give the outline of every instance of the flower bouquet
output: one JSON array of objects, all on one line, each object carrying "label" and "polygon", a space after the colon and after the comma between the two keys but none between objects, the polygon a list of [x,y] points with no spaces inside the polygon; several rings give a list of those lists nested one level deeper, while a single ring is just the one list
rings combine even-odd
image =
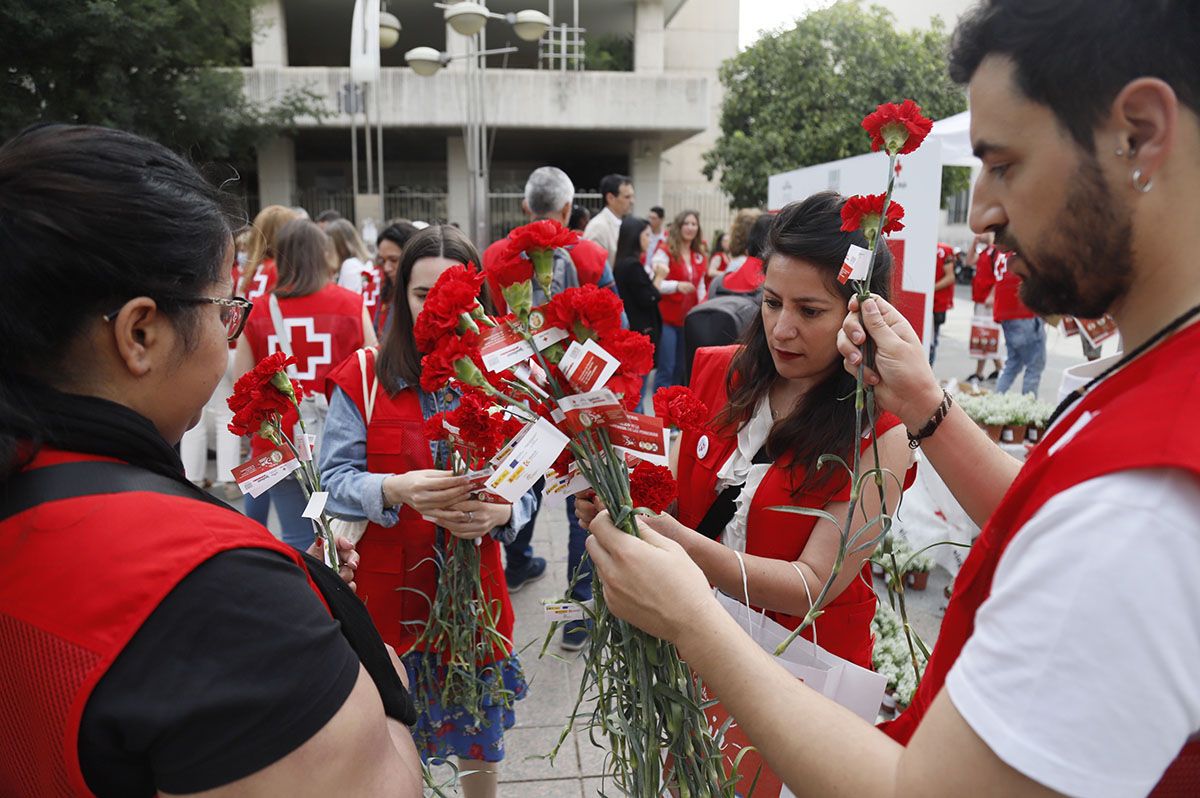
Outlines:
[{"label": "flower bouquet", "polygon": [[[319,475],[313,462],[312,445],[300,415],[299,402],[304,396],[304,388],[287,374],[287,367],[296,362],[294,357],[277,352],[264,358],[253,368],[238,379],[227,402],[234,415],[228,426],[229,431],[238,436],[255,435],[273,444],[276,448],[265,457],[265,464],[270,468],[259,478],[265,480],[262,490],[280,480],[273,478],[293,472],[309,501],[305,514],[312,520],[316,534],[320,541],[325,564],[335,570],[340,568],[339,556],[329,519],[323,511],[326,494],[322,492]],[[246,480],[238,478],[238,485],[246,491]],[[298,424],[302,433],[297,436],[294,431]]]},{"label": "flower bouquet", "polygon": [[[647,336],[621,328],[622,303],[614,293],[589,285],[554,293],[555,249],[572,245],[578,237],[554,221],[541,221],[513,230],[502,255],[486,275],[503,294],[511,313],[499,318],[488,317],[477,303],[482,277],[466,266],[449,268],[430,291],[415,327],[418,348],[423,352],[421,388],[432,393],[451,385],[472,408],[464,419],[449,415],[426,432],[435,440],[447,429],[455,447],[469,446],[461,462],[481,492],[511,503],[546,476],[546,495],[569,495],[592,489],[609,509],[615,525],[636,536],[636,514],[660,512],[674,498],[676,487],[666,466],[667,437],[663,419],[636,414],[642,380],[653,364],[653,348]],[[577,608],[593,622],[592,645],[586,659],[575,712],[588,696],[596,699],[589,723],[592,733],[607,736],[611,777],[624,794],[656,798],[669,789],[680,795],[733,795],[737,776],[724,773],[717,737],[706,724],[700,686],[670,644],[647,635],[608,613],[597,583],[593,606]],[[476,639],[445,612],[452,600],[439,601],[430,620],[451,638]],[[447,556],[444,573],[466,550],[470,547],[457,545]],[[534,280],[549,301],[534,307]]]}]

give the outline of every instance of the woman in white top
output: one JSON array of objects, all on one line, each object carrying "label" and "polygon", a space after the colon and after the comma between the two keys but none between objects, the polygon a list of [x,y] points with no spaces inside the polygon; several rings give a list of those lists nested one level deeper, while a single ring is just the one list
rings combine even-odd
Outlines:
[{"label": "woman in white top", "polygon": [[363,292],[363,273],[372,269],[370,255],[365,244],[352,223],[344,219],[338,219],[327,224],[324,230],[333,243],[337,262],[341,265],[336,280],[339,286],[358,293]]}]

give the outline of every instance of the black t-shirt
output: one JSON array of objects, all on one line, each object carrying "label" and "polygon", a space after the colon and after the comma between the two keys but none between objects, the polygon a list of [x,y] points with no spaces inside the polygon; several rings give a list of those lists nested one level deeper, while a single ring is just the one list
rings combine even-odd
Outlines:
[{"label": "black t-shirt", "polygon": [[296,749],[327,724],[345,702],[357,679],[360,661],[308,583],[304,571],[282,555],[263,549],[236,549],[212,557],[184,579],[149,617],[96,686],[86,705],[79,734],[79,753],[83,777],[96,796],[152,796],[158,791],[189,793],[215,788],[255,773]]}]

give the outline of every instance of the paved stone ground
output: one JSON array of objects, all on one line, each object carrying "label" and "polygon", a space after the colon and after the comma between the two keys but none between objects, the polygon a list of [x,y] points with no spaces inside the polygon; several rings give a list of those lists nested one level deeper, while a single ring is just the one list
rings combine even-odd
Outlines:
[{"label": "paved stone ground", "polygon": [[[566,586],[567,529],[564,506],[554,506],[541,512],[534,536],[535,553],[549,562],[546,576],[512,596],[517,620],[514,636],[530,685],[528,696],[517,705],[516,726],[506,734],[508,754],[500,772],[501,795],[511,798],[583,798],[600,794],[605,753],[576,731],[569,735],[553,764],[546,757],[559,739],[574,702],[582,671],[580,654],[563,652],[554,640],[544,657],[538,657],[548,626],[540,601],[562,597]],[[958,286],[956,304],[943,327],[935,372],[941,379],[964,378],[974,371],[974,361],[966,354],[972,306],[968,287]],[[939,568],[932,573],[926,591],[906,593],[910,619],[925,641],[932,645],[937,636],[946,603],[942,590],[949,582],[949,574]],[[1038,396],[1045,401],[1054,401],[1063,369],[1083,361],[1079,340],[1049,329],[1047,361]],[[1104,355],[1114,352],[1113,342],[1105,346]],[[887,594],[880,584],[876,586],[881,597]],[[446,795],[459,795],[456,789],[448,789]],[[444,779],[449,773],[443,768],[438,774]]]}]

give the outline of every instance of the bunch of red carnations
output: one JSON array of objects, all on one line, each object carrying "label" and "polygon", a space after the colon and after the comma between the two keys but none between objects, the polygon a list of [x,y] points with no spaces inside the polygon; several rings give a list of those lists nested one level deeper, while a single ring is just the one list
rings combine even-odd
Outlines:
[{"label": "bunch of red carnations", "polygon": [[[299,410],[299,402],[304,396],[304,387],[288,376],[287,368],[296,362],[294,357],[277,352],[266,357],[238,379],[227,402],[234,415],[227,428],[234,434],[240,436],[255,435],[279,447],[286,447],[301,465],[294,473],[308,499],[321,491],[320,478],[312,458],[312,446],[309,440],[299,441],[294,431],[299,424],[302,435],[307,435]],[[335,538],[328,517],[321,508],[312,519],[326,564],[336,570],[340,567]]]},{"label": "bunch of red carnations", "polygon": [[[653,365],[653,346],[647,336],[622,328],[623,304],[614,292],[588,284],[555,292],[557,268],[569,268],[562,250],[576,243],[577,234],[545,219],[514,230],[486,277],[506,301],[510,314],[489,318],[479,302],[484,276],[469,265],[448,268],[429,293],[415,327],[417,347],[423,352],[421,387],[429,393],[451,386],[471,409],[465,418],[430,420],[430,439],[446,438],[482,491],[512,502],[544,475],[546,495],[572,495],[591,490],[608,509],[615,524],[630,534],[638,534],[636,515],[661,512],[675,498],[676,486],[667,465],[668,432],[663,417],[637,414],[643,378]],[[594,576],[594,603],[577,609],[591,624],[591,640],[572,724],[583,701],[595,700],[589,723],[609,738],[611,779],[628,795],[657,795],[673,789],[681,794],[733,796],[736,776],[724,773],[717,737],[704,719],[700,685],[669,643],[651,637],[609,614]],[[548,301],[534,307],[535,282]]]}]

